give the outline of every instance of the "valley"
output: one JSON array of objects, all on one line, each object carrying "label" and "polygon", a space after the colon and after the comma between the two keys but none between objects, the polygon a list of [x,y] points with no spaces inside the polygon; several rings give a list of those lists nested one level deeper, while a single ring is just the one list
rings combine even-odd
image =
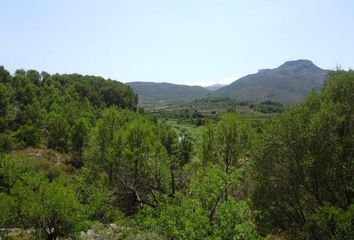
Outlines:
[{"label": "valley", "polygon": [[[218,96],[201,87],[180,86],[148,83],[136,93],[133,87],[117,81],[96,76],[73,74],[50,74],[33,70],[17,70],[14,75],[0,66],[0,236],[9,239],[78,239],[82,240],[101,239],[167,239],[229,239],[230,235],[242,239],[279,239],[286,240],[306,234],[314,238],[324,239],[333,229],[326,220],[328,215],[337,223],[335,236],[351,236],[352,203],[350,186],[352,182],[353,110],[354,72],[338,70],[327,75],[325,86],[306,96],[302,103],[277,102],[269,99],[262,101],[241,101],[236,98]],[[293,209],[306,213],[306,222],[302,222],[303,216]],[[348,197],[344,209],[342,199]],[[311,185],[319,180],[321,185]]]}]

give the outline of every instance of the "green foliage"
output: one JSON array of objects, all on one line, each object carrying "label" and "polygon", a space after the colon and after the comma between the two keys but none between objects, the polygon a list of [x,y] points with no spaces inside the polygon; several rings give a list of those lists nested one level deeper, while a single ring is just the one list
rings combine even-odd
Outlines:
[{"label": "green foliage", "polygon": [[155,126],[140,116],[134,113],[119,110],[114,108],[104,110],[102,119],[98,121],[96,127],[91,131],[90,140],[84,154],[90,168],[108,174],[110,186],[114,186],[120,199],[119,201],[124,202],[126,211],[131,211],[139,205],[144,204],[154,205],[159,199],[160,192],[165,192],[168,182],[168,170],[166,158],[166,151],[157,137]]},{"label": "green foliage", "polygon": [[0,152],[7,152],[11,150],[15,144],[14,141],[13,133],[11,131],[7,130],[3,131],[5,132],[0,133]]},{"label": "green foliage", "polygon": [[42,172],[38,172],[39,168],[25,160],[16,159],[6,156],[2,156],[0,164],[0,191],[0,205],[1,209],[0,226],[3,227],[22,227],[21,228],[34,231],[39,237],[47,239],[55,239],[59,237],[73,236],[79,230],[84,226],[84,209],[77,199],[75,190],[72,183],[68,179],[63,176],[48,179],[46,175]]},{"label": "green foliage", "polygon": [[66,236],[73,234],[80,228],[82,213],[81,206],[77,200],[74,189],[68,184],[67,180],[61,177],[57,178],[50,182],[43,175],[40,174],[32,176],[23,176],[21,181],[17,181],[10,194],[16,199],[16,208],[13,212],[18,212],[18,221],[24,228],[29,229],[33,228],[38,234],[46,237],[46,239],[53,239]]},{"label": "green foliage", "polygon": [[159,124],[159,137],[161,142],[167,153],[168,162],[170,177],[171,193],[172,195],[177,191],[183,188],[185,184],[184,183],[185,178],[183,172],[183,167],[190,162],[192,153],[192,141],[189,135],[185,133],[181,133],[179,137],[176,131],[168,125]]},{"label": "green foliage", "polygon": [[77,197],[79,201],[83,206],[85,213],[86,218],[91,221],[98,221],[102,223],[111,223],[116,221],[123,217],[122,216],[121,212],[113,206],[114,200],[113,194],[107,187],[106,180],[104,176],[95,177],[95,175],[86,168],[82,168],[79,173],[76,180],[76,187]]},{"label": "green foliage", "polygon": [[34,172],[34,166],[26,163],[25,159],[19,158],[17,159],[5,154],[0,154],[0,190],[1,192],[10,193],[11,190],[15,183],[22,175],[26,173],[30,173]]},{"label": "green foliage", "polygon": [[191,160],[193,152],[193,140],[191,136],[189,134],[185,133],[183,135],[179,137],[179,139],[177,147],[180,166],[183,166],[189,163]]},{"label": "green foliage", "polygon": [[0,218],[0,226],[3,227],[10,227],[15,225],[17,219],[14,213],[15,206],[16,202],[15,204],[16,199],[14,197],[7,194],[3,192],[0,192],[0,207],[1,211]]},{"label": "green foliage", "polygon": [[21,126],[18,130],[16,137],[18,144],[23,147],[29,146],[33,147],[37,147],[41,142],[41,138],[42,134],[40,129],[35,126],[30,124],[26,124],[26,125]]},{"label": "green foliage", "polygon": [[264,101],[258,104],[254,104],[250,105],[251,108],[259,112],[264,113],[280,113],[284,111],[285,109],[285,107],[280,103],[268,100],[269,101]]},{"label": "green foliage", "polygon": [[88,131],[88,126],[93,124],[102,108],[109,106],[115,106],[128,109],[135,109],[137,104],[137,97],[130,87],[119,82],[92,76],[83,76],[78,74],[64,75],[57,74],[53,75],[43,72],[41,74],[34,70],[17,70],[12,77],[1,65],[0,74],[0,150],[8,151],[13,148],[36,147],[42,143],[46,143],[47,147],[59,150],[64,152],[73,149],[74,154],[77,158],[78,165],[81,164],[83,140],[86,136]]},{"label": "green foliage", "polygon": [[173,197],[165,197],[165,200],[155,208],[145,207],[138,213],[137,222],[146,228],[159,233],[167,238],[178,239],[260,239],[253,221],[252,213],[246,201],[236,201],[231,195],[232,190],[237,188],[238,184],[236,179],[236,175],[226,173],[217,166],[213,166],[205,169],[200,169],[191,181],[187,195],[177,191]]},{"label": "green foliage", "polygon": [[70,136],[71,142],[71,149],[73,153],[73,164],[77,167],[81,167],[83,164],[82,157],[83,159],[83,152],[85,141],[87,140],[90,128],[88,121],[84,118],[79,118],[75,120],[70,132],[71,132]]},{"label": "green foliage", "polygon": [[62,151],[66,151],[68,147],[69,137],[69,125],[67,121],[64,116],[58,113],[52,112],[47,116],[46,124],[46,128],[48,132],[48,147]]},{"label": "green foliage", "polygon": [[10,104],[13,98],[13,94],[12,90],[8,85],[1,82],[0,83],[0,133],[4,132],[9,126],[9,123],[13,117],[13,113]]},{"label": "green foliage", "polygon": [[174,198],[168,200],[164,203],[162,203],[155,209],[149,207],[145,208],[139,212],[138,222],[148,228],[150,228],[171,239],[203,239],[207,238],[209,230],[209,225],[208,218],[204,213],[203,209],[198,201],[184,196],[180,193],[176,193]]},{"label": "green foliage", "polygon": [[309,221],[306,227],[307,231],[311,233],[310,237],[314,236],[319,239],[341,239],[346,240],[353,239],[354,235],[353,225],[354,217],[354,205],[353,203],[346,209],[344,209],[325,203],[320,207],[309,217]]},{"label": "green foliage", "polygon": [[82,150],[84,146],[84,143],[89,131],[89,124],[85,118],[80,118],[75,121],[73,127],[72,125],[71,136],[72,150],[81,153]]},{"label": "green foliage", "polygon": [[241,240],[246,239],[262,239],[257,232],[255,223],[254,223],[251,210],[248,203],[243,200],[238,202],[232,199],[221,202],[216,215],[215,220],[215,224],[214,228],[213,239],[237,239]]},{"label": "green foliage", "polygon": [[38,237],[48,239],[55,239],[59,237],[75,236],[79,230],[89,227],[90,222],[97,221],[108,223],[116,221],[120,221],[123,217],[119,210],[113,207],[113,199],[112,194],[106,186],[106,181],[104,177],[98,179],[85,168],[82,169],[74,182],[63,175],[59,169],[51,168],[45,172],[32,160],[24,158],[15,158],[8,155],[0,155],[0,207],[2,213],[0,219],[0,228],[6,227],[7,228],[18,227],[34,231]]},{"label": "green foliage", "polygon": [[[318,95],[311,95],[304,104],[294,107],[288,112],[277,117],[264,132],[254,151],[255,163],[254,167],[253,202],[255,208],[263,211],[260,221],[260,227],[266,231],[271,231],[279,228],[285,230],[293,232],[295,236],[307,236],[311,239],[317,236],[314,224],[318,223],[323,232],[334,234],[327,235],[325,239],[339,238],[340,224],[333,216],[333,225],[324,224],[319,221],[310,221],[313,217],[332,209],[325,207],[327,203],[335,209],[344,211],[352,204],[354,194],[353,190],[354,154],[353,150],[354,142],[353,134],[354,130],[353,120],[354,106],[354,75],[352,71],[347,72],[339,71],[330,75],[326,83],[325,89]],[[306,228],[310,223],[312,227]],[[324,234],[320,238],[324,239]]]},{"label": "green foliage", "polygon": [[206,164],[210,163],[217,164],[224,169],[225,172],[230,173],[234,169],[240,168],[240,161],[242,157],[247,157],[251,144],[251,140],[253,133],[252,129],[248,123],[239,119],[235,114],[229,113],[224,115],[215,128],[210,124],[207,126],[203,136],[202,149],[202,161]]},{"label": "green foliage", "polygon": [[11,80],[11,76],[9,72],[2,66],[0,66],[0,83],[9,83]]}]

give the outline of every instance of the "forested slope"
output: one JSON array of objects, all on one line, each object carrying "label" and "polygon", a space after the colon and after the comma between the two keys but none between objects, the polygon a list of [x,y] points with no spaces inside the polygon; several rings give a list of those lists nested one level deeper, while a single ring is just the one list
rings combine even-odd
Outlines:
[{"label": "forested slope", "polygon": [[144,82],[130,82],[126,84],[131,86],[136,93],[138,94],[140,103],[143,104],[153,102],[157,103],[161,101],[171,103],[181,103],[190,101],[198,98],[207,96],[211,91],[207,89],[200,86],[193,86],[176,84],[166,83]]},{"label": "forested slope", "polygon": [[111,106],[116,106],[125,109],[135,109],[137,104],[137,97],[130,87],[117,81],[107,80],[100,77],[90,76],[84,76],[77,74],[57,74],[51,75],[44,72],[40,73],[34,70],[17,70],[13,76],[2,67],[0,67],[0,104],[1,108],[0,117],[0,149],[7,151],[18,148],[44,146],[62,151],[74,151],[79,150],[82,139],[76,139],[77,135],[94,123],[95,119],[99,117],[101,109]]}]

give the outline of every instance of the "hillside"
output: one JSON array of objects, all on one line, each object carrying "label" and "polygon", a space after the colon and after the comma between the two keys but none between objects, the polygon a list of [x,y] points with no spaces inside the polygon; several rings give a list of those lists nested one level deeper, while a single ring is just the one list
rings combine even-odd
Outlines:
[{"label": "hillside", "polygon": [[214,85],[206,86],[205,88],[211,91],[215,91],[227,85],[225,84],[212,84]]},{"label": "hillside", "polygon": [[168,83],[141,82],[130,82],[125,84],[129,85],[137,94],[140,104],[151,103],[151,102],[155,103],[166,102],[168,103],[173,102],[184,102],[208,95],[211,91],[207,89],[200,86],[196,86],[180,85]]},{"label": "hillside", "polygon": [[247,75],[220,89],[215,91],[214,95],[233,98],[242,101],[258,102],[270,100],[288,104],[300,102],[312,91],[317,91],[321,89],[324,80],[329,71],[321,69],[308,60],[298,60],[294,61],[289,61],[274,69],[263,69],[254,74]]},{"label": "hillside", "polygon": [[78,74],[55,74],[51,75],[47,73],[34,70],[17,70],[12,76],[2,65],[0,67],[0,151],[7,151],[13,149],[20,149],[30,147],[45,147],[61,151],[76,150],[77,158],[79,161],[81,157],[81,150],[79,151],[83,143],[83,138],[77,138],[77,136],[88,130],[89,126],[92,125],[99,116],[103,108],[110,107],[115,107],[132,110],[137,108],[137,96],[130,87],[120,82],[96,76],[86,76]]}]

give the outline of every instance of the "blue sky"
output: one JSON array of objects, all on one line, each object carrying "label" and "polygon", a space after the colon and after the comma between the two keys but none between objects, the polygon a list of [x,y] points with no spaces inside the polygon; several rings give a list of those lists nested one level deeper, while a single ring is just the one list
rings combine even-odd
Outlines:
[{"label": "blue sky", "polygon": [[213,83],[226,83],[262,68],[274,68],[288,60],[309,59],[322,68],[333,69],[338,65],[345,69],[354,67],[354,0],[256,0],[252,1],[194,0],[129,1],[87,0],[2,0],[0,4],[0,64],[12,72],[19,68],[42,70],[52,73],[75,73],[98,75],[126,82],[133,81],[148,81],[206,85]]}]

